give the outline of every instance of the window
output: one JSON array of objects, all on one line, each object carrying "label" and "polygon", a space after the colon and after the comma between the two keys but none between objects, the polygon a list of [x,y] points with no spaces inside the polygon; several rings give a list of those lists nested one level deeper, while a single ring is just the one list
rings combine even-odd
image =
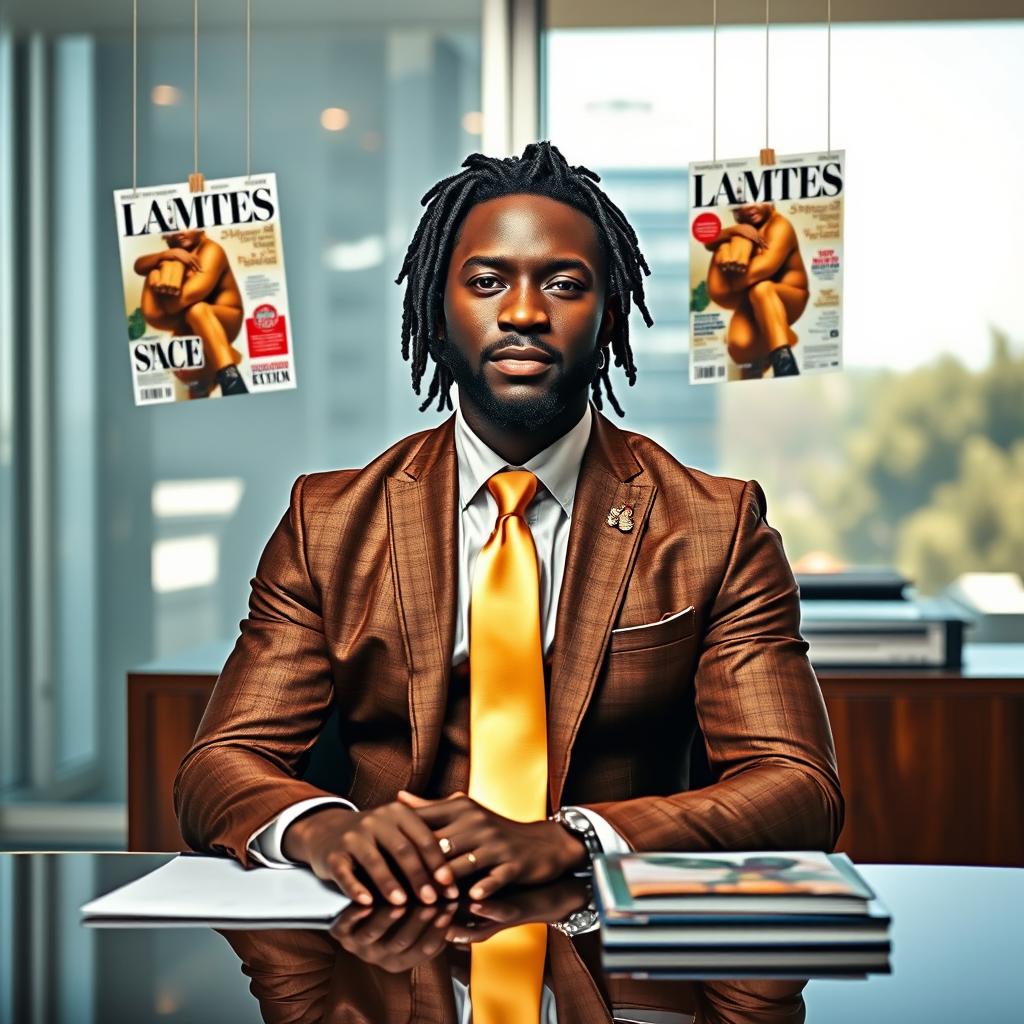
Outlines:
[{"label": "window", "polygon": [[[125,673],[133,667],[206,646],[221,662],[247,609],[248,585],[263,546],[287,505],[290,486],[299,473],[366,463],[399,436],[438,421],[438,414],[419,414],[399,345],[403,289],[393,283],[422,210],[419,198],[438,179],[452,172],[480,142],[481,6],[477,0],[439,4],[253,5],[253,171],[274,170],[278,176],[298,383],[295,391],[195,407],[135,408],[119,307],[121,284],[111,191],[131,183],[131,7],[40,0],[20,5],[0,25],[0,147],[17,158],[0,164],[0,688],[2,786],[36,798],[123,800],[125,769]],[[192,5],[140,5],[139,184],[181,181],[192,171]],[[244,173],[244,5],[200,5],[200,167],[208,178]]]},{"label": "window", "polygon": [[[895,564],[925,593],[935,593],[964,571],[1021,571],[1024,566],[1024,311],[1019,301],[1019,239],[1024,233],[1024,201],[1013,184],[1024,155],[1024,138],[1018,130],[1024,21],[833,24],[831,146],[847,150],[844,292],[845,371],[838,374],[697,388],[687,384],[687,163],[712,157],[712,33],[709,25],[658,25],[662,4],[644,3],[629,18],[645,25],[593,25],[610,10],[562,0],[549,8],[542,134],[555,142],[571,162],[590,166],[633,223],[653,273],[646,281],[654,329],[633,315],[630,332],[639,370],[636,389],[618,388],[629,426],[653,436],[684,462],[715,473],[759,480],[767,493],[769,522],[779,528],[794,565]],[[826,148],[826,32],[823,24],[772,26],[770,142],[779,154]],[[717,157],[756,154],[764,142],[764,24],[719,28]]]}]

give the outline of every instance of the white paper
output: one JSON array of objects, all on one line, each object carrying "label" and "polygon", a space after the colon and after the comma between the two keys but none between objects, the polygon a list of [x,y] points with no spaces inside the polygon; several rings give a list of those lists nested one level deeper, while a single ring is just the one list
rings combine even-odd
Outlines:
[{"label": "white paper", "polygon": [[280,921],[322,923],[332,921],[351,901],[335,887],[322,881],[308,869],[244,868],[234,859],[187,855],[178,857],[148,874],[82,906],[83,915],[121,918],[238,921]]}]

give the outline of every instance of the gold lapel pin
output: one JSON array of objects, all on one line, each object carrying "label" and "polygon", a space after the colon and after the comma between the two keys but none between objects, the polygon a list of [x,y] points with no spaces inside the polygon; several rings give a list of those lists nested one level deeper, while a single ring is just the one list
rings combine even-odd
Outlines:
[{"label": "gold lapel pin", "polygon": [[630,532],[633,528],[633,507],[626,505],[619,505],[611,508],[607,518],[607,524],[613,527],[617,526],[621,532]]}]

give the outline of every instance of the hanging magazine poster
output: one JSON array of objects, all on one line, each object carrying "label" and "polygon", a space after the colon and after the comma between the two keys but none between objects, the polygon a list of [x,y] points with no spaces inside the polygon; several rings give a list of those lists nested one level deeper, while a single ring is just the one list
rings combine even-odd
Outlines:
[{"label": "hanging magazine poster", "polygon": [[764,167],[757,158],[689,164],[690,214],[690,383],[697,384],[838,371],[842,365],[842,242],[844,187],[844,151],[778,156],[776,163]]},{"label": "hanging magazine poster", "polygon": [[296,381],[284,267],[276,177],[268,174],[207,181],[204,191],[193,194],[186,183],[114,192],[114,203],[119,239],[129,357],[137,406],[292,389]]}]

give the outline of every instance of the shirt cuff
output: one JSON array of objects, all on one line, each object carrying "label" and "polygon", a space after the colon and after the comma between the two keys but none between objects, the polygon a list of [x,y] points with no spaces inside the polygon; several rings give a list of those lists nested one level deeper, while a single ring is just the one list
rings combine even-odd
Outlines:
[{"label": "shirt cuff", "polygon": [[577,810],[589,820],[595,831],[598,839],[605,854],[634,852],[625,838],[615,830],[607,820],[595,812],[584,807],[573,806],[572,809]]},{"label": "shirt cuff", "polygon": [[298,866],[298,862],[287,859],[282,851],[281,844],[286,829],[297,817],[317,806],[331,804],[338,804],[357,812],[357,807],[349,801],[339,797],[316,797],[297,802],[287,808],[269,823],[252,834],[247,843],[247,851],[249,855],[267,867],[280,868]]}]

